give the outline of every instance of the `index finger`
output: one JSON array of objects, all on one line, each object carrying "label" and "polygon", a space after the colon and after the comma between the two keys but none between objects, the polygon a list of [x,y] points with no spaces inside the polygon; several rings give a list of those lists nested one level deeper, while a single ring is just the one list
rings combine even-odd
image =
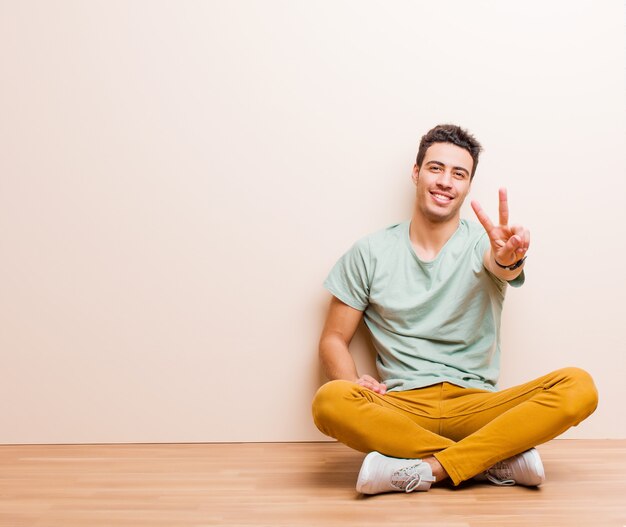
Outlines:
[{"label": "index finger", "polygon": [[479,221],[483,226],[488,233],[495,227],[488,216],[477,201],[471,201],[471,205]]},{"label": "index finger", "polygon": [[508,203],[507,192],[506,188],[499,188],[499,221],[500,225],[504,226],[508,225],[509,217],[509,212]]}]

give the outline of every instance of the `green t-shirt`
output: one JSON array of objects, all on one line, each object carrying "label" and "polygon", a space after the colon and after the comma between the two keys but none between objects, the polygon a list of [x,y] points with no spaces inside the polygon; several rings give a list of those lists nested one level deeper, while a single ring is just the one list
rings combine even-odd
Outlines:
[{"label": "green t-shirt", "polygon": [[[409,236],[409,220],[360,239],[335,265],[324,283],[325,287],[341,301],[364,313],[364,320],[370,332],[377,354],[376,362],[379,375],[389,390],[398,391],[414,389],[446,381],[464,387],[495,391],[499,372],[501,312],[507,284],[487,271],[483,264],[483,255],[489,244],[485,229],[477,223],[461,220],[458,228],[433,261],[425,262],[419,259],[412,247]],[[525,281],[523,273],[510,284],[518,287]]]}]

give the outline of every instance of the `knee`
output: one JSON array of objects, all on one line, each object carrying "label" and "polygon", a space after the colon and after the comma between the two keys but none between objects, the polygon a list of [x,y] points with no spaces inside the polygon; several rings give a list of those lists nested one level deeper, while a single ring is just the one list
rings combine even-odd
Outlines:
[{"label": "knee", "polygon": [[314,423],[321,432],[327,435],[331,435],[328,430],[332,427],[332,423],[338,422],[345,415],[343,407],[346,401],[350,399],[350,395],[357,385],[349,381],[341,380],[334,380],[328,382],[318,389],[312,403],[312,411]]},{"label": "knee", "polygon": [[598,392],[592,377],[587,371],[576,367],[570,367],[560,370],[563,380],[568,388],[564,403],[564,411],[567,417],[576,423],[576,424],[586,418],[594,412],[598,404]]}]

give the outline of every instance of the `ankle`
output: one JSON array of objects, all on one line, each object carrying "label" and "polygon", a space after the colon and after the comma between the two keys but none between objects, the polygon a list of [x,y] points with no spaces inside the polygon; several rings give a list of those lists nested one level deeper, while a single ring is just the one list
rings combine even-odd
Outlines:
[{"label": "ankle", "polygon": [[442,481],[449,477],[448,473],[438,460],[434,456],[430,456],[421,460],[430,465],[433,476],[436,478],[436,482]]}]

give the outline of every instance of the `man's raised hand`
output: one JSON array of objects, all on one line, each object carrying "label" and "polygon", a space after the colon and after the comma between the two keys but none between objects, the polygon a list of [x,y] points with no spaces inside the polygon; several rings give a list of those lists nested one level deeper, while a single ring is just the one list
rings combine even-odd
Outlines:
[{"label": "man's raised hand", "polygon": [[511,266],[524,257],[529,247],[530,239],[530,235],[529,230],[519,225],[509,226],[509,210],[508,205],[507,192],[505,188],[499,189],[499,225],[494,225],[480,205],[476,200],[471,202],[472,207],[479,221],[485,229],[488,235],[490,241],[492,253],[496,262],[503,266]]}]

